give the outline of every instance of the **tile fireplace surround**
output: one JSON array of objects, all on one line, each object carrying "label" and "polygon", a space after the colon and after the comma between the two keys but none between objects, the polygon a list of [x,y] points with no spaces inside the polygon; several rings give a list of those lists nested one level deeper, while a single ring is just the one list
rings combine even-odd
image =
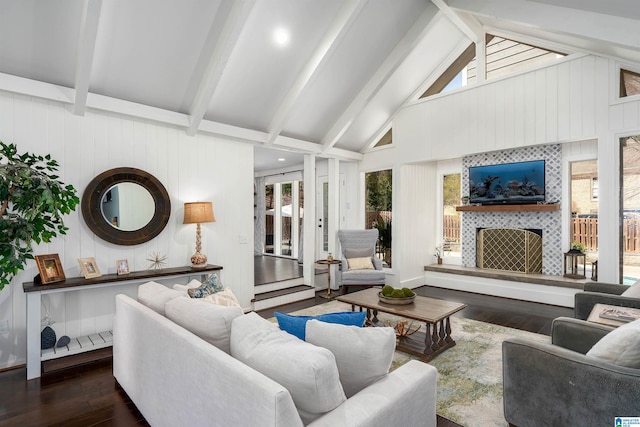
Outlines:
[{"label": "tile fireplace surround", "polygon": [[[560,209],[553,211],[528,211],[506,212],[496,211],[468,212],[462,212],[461,233],[462,267],[476,267],[476,228],[494,228],[501,227],[527,229],[538,229],[542,230],[543,245],[542,250],[542,274],[549,275],[562,275],[562,226]],[[545,192],[547,202],[560,201],[562,184],[561,161],[561,144],[555,144],[492,152],[468,156],[463,159],[462,194],[468,194],[468,166],[483,165],[545,159]]]}]

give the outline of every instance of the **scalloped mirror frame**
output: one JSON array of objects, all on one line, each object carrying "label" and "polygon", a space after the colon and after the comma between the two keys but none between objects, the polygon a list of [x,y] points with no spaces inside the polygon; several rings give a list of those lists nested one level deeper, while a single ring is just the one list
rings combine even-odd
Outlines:
[{"label": "scalloped mirror frame", "polygon": [[[81,206],[83,217],[87,225],[95,235],[108,242],[120,245],[136,245],[149,241],[162,232],[168,222],[171,211],[171,205],[169,196],[165,188],[159,180],[152,175],[142,170],[134,168],[123,167],[108,170],[95,177],[86,187],[82,197]],[[146,226],[134,231],[125,231],[116,229],[104,218],[101,208],[101,204],[103,197],[108,190],[115,185],[124,182],[130,182],[138,184],[149,191],[154,201],[155,209],[153,217]]]}]

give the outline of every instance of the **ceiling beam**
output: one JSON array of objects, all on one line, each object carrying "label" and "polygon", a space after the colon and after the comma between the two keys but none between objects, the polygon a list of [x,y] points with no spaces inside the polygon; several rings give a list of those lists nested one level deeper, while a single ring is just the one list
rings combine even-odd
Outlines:
[{"label": "ceiling beam", "polygon": [[364,155],[360,153],[337,148],[333,148],[329,150],[324,150],[324,147],[320,144],[280,135],[274,141],[272,145],[293,151],[316,154],[320,157],[329,158],[337,158],[341,160],[354,161],[358,161],[363,159]]},{"label": "ceiling beam", "polygon": [[444,0],[431,0],[433,4],[437,6],[442,13],[467,36],[472,41],[477,44],[484,42],[484,32],[481,25],[472,17],[468,15],[460,16],[445,3]]},{"label": "ceiling beam", "polygon": [[98,28],[102,4],[102,0],[84,0],[78,42],[75,75],[75,97],[73,110],[74,114],[82,116],[86,110],[86,105],[90,81]]},{"label": "ceiling beam", "polygon": [[280,134],[289,117],[289,115],[298,99],[315,75],[320,72],[322,67],[331,56],[367,2],[364,0],[347,0],[342,6],[328,31],[325,34],[291,87],[278,108],[268,127],[269,138],[268,143],[273,143]]},{"label": "ceiling beam", "polygon": [[[88,93],[86,104],[87,108],[107,112],[185,129],[189,128],[189,116],[185,114],[115,98],[96,94]],[[0,90],[12,93],[40,98],[58,102],[68,105],[74,105],[74,90],[67,87],[42,82],[6,74],[0,72]],[[264,146],[268,138],[268,133],[206,120],[202,120],[199,131],[225,138]],[[322,152],[323,147],[319,144],[294,138],[279,136],[272,146],[279,146],[288,150],[297,152],[318,154]],[[362,160],[363,154],[336,148],[323,153],[322,157],[334,157],[344,160],[355,161]]]},{"label": "ceiling beam", "polygon": [[[206,69],[197,90],[192,104],[190,110],[190,123],[186,134],[193,136],[197,131],[206,113],[209,104],[219,82],[223,71],[232,52],[239,38],[242,29],[246,23],[252,9],[256,0],[235,0],[227,10],[227,16],[223,18],[224,22],[217,41],[209,59]],[[212,38],[218,35],[217,31],[212,27],[209,32],[208,38]],[[205,42],[205,46],[212,44]]]},{"label": "ceiling beam", "polygon": [[147,120],[184,128],[188,128],[188,116],[185,114],[146,105],[106,96],[90,93],[89,92],[87,100],[87,108],[129,116],[140,119]]},{"label": "ceiling beam", "polygon": [[502,20],[528,27],[589,40],[603,42],[638,51],[640,50],[640,40],[638,28],[638,21],[634,19],[589,11],[584,9],[557,6],[535,1],[523,0],[485,0],[481,3],[474,0],[449,0],[449,7],[455,10],[459,10],[494,20]]},{"label": "ceiling beam", "polygon": [[398,68],[409,55],[415,47],[418,41],[421,40],[430,29],[434,18],[437,12],[434,8],[427,8],[411,27],[360,91],[347,108],[341,115],[321,140],[324,150],[330,150],[338,141],[349,128],[367,105],[384,86]]},{"label": "ceiling beam", "polygon": [[66,104],[73,104],[74,96],[74,90],[70,88],[53,84],[2,73],[0,73],[0,89],[7,92],[14,93],[62,102]]}]

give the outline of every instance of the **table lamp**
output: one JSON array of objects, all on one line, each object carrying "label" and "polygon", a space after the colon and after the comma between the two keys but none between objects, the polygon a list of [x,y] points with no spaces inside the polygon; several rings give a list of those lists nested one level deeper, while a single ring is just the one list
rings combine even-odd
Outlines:
[{"label": "table lamp", "polygon": [[207,264],[207,256],[201,253],[201,223],[215,222],[215,219],[211,202],[193,202],[184,204],[184,224],[197,224],[196,235],[196,245],[195,252],[191,258],[191,263],[193,268],[204,268]]}]

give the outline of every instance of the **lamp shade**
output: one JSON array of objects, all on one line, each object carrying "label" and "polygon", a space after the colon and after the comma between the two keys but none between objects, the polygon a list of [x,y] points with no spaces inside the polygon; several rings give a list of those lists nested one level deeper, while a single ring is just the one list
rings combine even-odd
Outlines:
[{"label": "lamp shade", "polygon": [[215,219],[211,202],[194,202],[190,203],[184,203],[184,224],[201,223],[215,222]]}]

